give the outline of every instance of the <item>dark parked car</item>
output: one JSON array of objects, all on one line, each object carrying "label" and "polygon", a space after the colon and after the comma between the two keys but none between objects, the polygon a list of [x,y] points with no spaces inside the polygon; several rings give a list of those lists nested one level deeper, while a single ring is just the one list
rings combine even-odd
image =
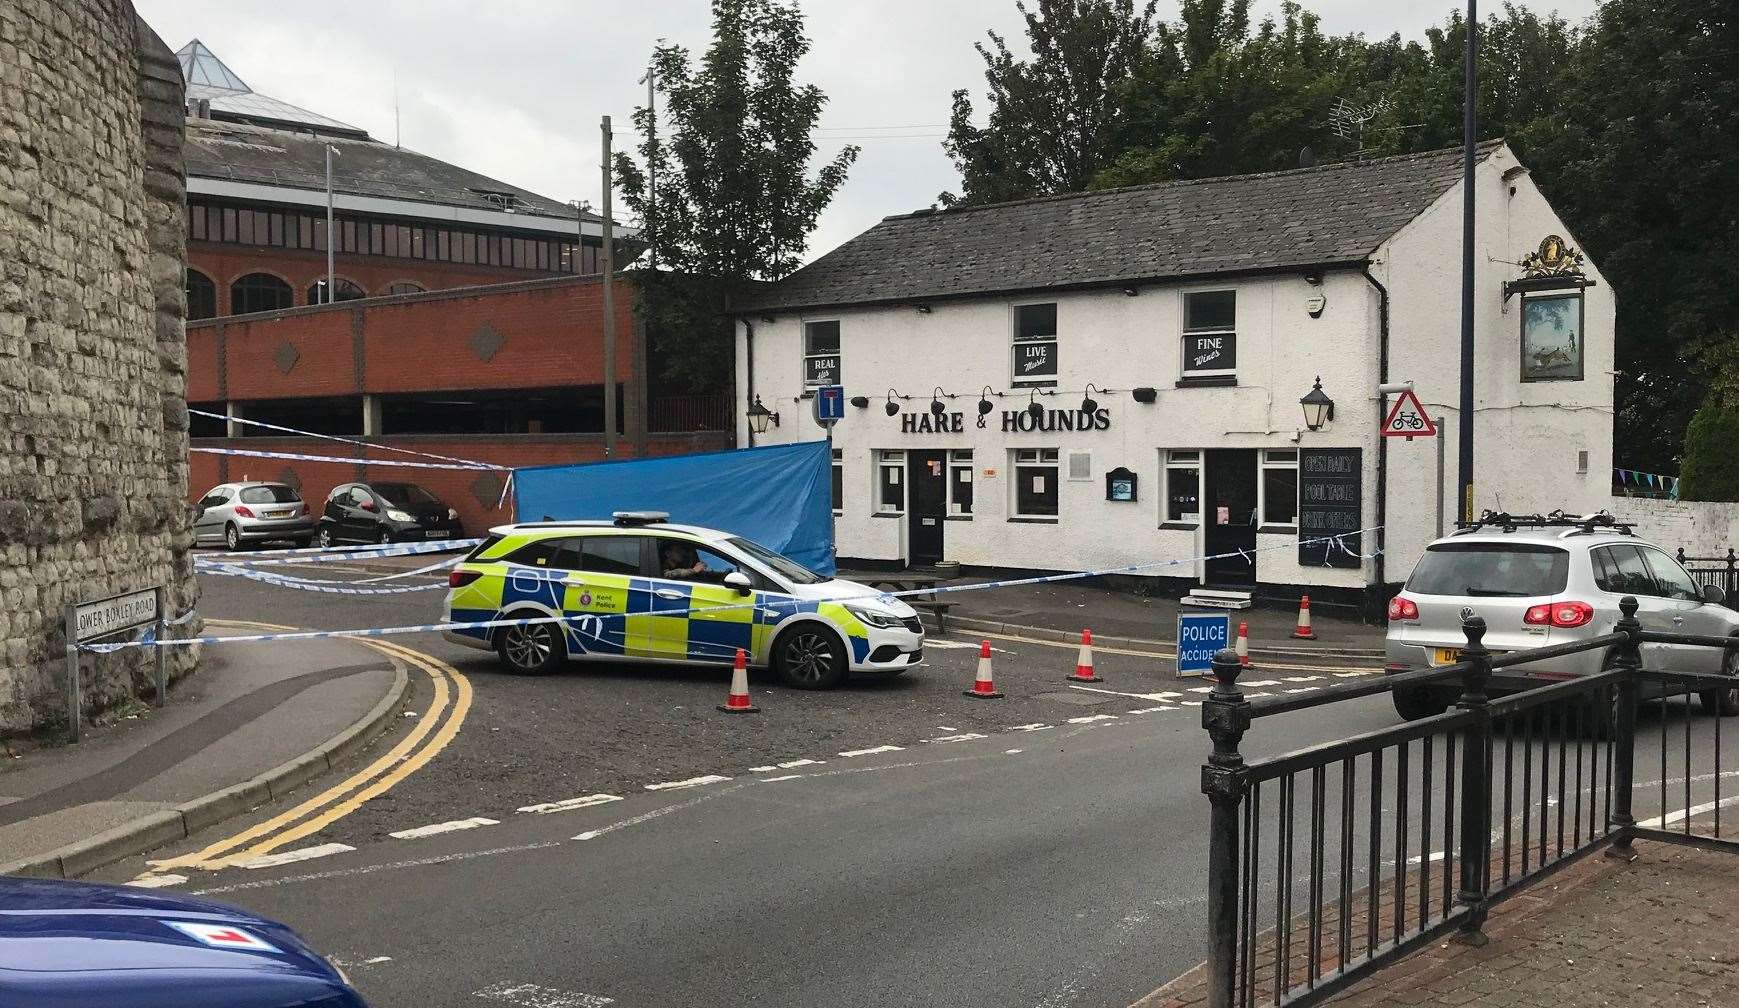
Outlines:
[{"label": "dark parked car", "polygon": [[232,907],[200,899],[106,885],[0,877],[0,1005],[49,1008],[367,1008],[339,970],[284,925]]},{"label": "dark parked car", "polygon": [[386,543],[400,541],[461,538],[463,530],[456,511],[416,484],[399,482],[346,483],[334,488],[328,496],[316,533],[316,542],[322,546],[344,543]]}]

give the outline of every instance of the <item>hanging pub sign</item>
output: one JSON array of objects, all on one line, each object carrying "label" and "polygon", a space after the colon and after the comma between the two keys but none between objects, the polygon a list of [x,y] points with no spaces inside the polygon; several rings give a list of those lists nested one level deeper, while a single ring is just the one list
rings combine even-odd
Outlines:
[{"label": "hanging pub sign", "polygon": [[[1299,492],[1299,563],[1304,566],[1358,569],[1362,563],[1359,531],[1362,519],[1362,483],[1361,448],[1338,449],[1304,449],[1300,451]],[[1333,541],[1312,541],[1340,535],[1340,545]]]},{"label": "hanging pub sign", "polygon": [[1520,327],[1520,375],[1522,382],[1580,380],[1584,378],[1584,290],[1595,283],[1582,272],[1583,256],[1557,234],[1546,235],[1537,249],[1522,259],[1523,278],[1504,283],[1504,300],[1515,294],[1521,294]]},{"label": "hanging pub sign", "polygon": [[1182,371],[1185,376],[1233,372],[1236,368],[1235,335],[1230,333],[1212,334],[1186,334],[1184,338],[1184,359]]},{"label": "hanging pub sign", "polygon": [[1054,381],[1058,375],[1057,342],[1053,339],[1043,340],[1017,341],[1013,345],[1013,381],[1020,382]]}]

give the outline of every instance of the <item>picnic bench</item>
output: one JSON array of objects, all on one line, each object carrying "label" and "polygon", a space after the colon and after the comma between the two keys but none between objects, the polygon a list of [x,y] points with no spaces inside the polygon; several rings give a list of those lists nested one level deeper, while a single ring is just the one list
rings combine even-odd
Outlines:
[{"label": "picnic bench", "polygon": [[945,621],[947,613],[954,603],[943,598],[936,597],[933,592],[944,580],[934,575],[903,571],[863,575],[853,578],[871,587],[891,592],[923,591],[928,590],[933,594],[908,596],[902,599],[914,609],[931,614],[939,633],[946,633]]}]

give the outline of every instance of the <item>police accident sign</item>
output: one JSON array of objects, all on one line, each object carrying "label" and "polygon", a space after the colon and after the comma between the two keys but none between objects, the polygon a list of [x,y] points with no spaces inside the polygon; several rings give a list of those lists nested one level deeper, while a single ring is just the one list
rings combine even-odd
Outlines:
[{"label": "police accident sign", "polygon": [[1212,659],[1215,653],[1230,646],[1230,613],[1187,613],[1179,612],[1177,619],[1177,639],[1178,671],[1179,675],[1206,675],[1211,669]]}]

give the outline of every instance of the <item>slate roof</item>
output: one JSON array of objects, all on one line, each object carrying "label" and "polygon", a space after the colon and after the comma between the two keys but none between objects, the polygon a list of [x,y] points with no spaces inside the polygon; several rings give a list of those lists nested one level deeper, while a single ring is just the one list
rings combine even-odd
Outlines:
[{"label": "slate roof", "polygon": [[[1261,174],[1162,183],[967,208],[892,216],[800,270],[743,301],[745,312],[910,302],[987,294],[1360,262],[1461,179],[1460,148]],[[1496,139],[1480,144],[1476,155],[1481,161],[1504,143]]]},{"label": "slate roof", "polygon": [[[368,140],[313,135],[240,123],[188,119],[186,137],[186,169],[189,176],[312,190],[325,193],[324,150],[328,142],[340,152],[334,160],[334,192],[499,211],[505,209],[503,198],[511,196],[514,210],[531,216],[556,217],[572,222],[575,210],[561,202],[419,153]],[[600,222],[602,217],[588,213],[586,220]],[[484,193],[500,194],[494,200]]]}]

